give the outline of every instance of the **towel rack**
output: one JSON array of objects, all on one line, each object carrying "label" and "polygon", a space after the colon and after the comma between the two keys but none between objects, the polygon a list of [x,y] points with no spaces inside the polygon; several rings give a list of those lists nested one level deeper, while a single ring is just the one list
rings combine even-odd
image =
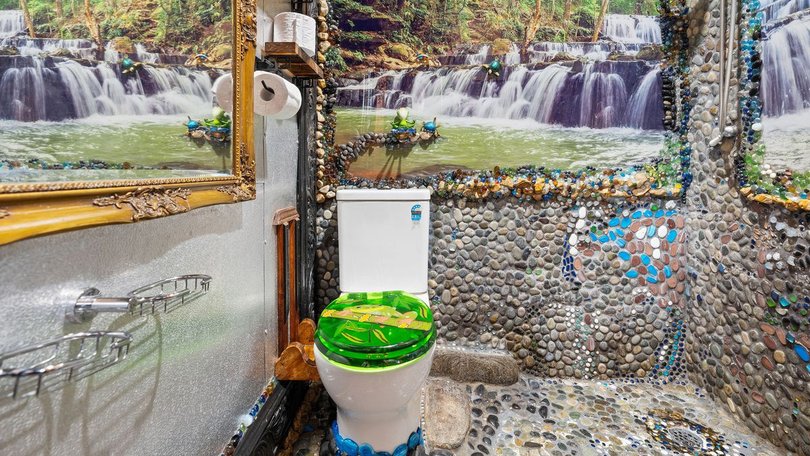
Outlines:
[{"label": "towel rack", "polygon": [[[93,331],[69,334],[64,336],[4,353],[0,353],[0,399],[16,399],[25,397],[36,396],[47,390],[55,390],[70,382],[74,382],[115,364],[126,358],[132,337],[128,332],[104,331]],[[8,365],[18,363],[23,367]]]},{"label": "towel rack", "polygon": [[66,320],[77,323],[89,321],[99,313],[107,312],[120,313],[129,313],[133,315],[153,314],[161,310],[165,313],[185,304],[207,293],[210,288],[211,276],[200,274],[190,274],[164,279],[136,289],[121,297],[113,297],[103,296],[100,290],[96,288],[88,288],[84,290],[77,297],[68,297],[64,303]]}]

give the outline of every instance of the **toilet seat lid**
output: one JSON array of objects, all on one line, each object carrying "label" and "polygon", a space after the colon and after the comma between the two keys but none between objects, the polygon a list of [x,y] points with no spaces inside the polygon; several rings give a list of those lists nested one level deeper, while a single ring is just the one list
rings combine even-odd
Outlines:
[{"label": "toilet seat lid", "polygon": [[334,362],[355,367],[374,368],[394,366],[416,359],[429,351],[436,337],[436,331],[431,310],[421,299],[401,291],[350,293],[342,295],[327,306],[320,316],[315,337],[315,343],[322,354]]}]

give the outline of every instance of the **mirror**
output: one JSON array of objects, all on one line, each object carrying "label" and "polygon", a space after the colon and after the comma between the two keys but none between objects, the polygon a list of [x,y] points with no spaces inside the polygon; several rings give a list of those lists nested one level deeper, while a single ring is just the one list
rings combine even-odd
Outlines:
[{"label": "mirror", "polygon": [[742,54],[746,72],[743,79],[744,87],[750,96],[744,106],[744,117],[748,118],[747,135],[751,144],[744,160],[745,168],[744,182],[755,188],[754,193],[772,194],[784,200],[806,199],[810,186],[810,127],[807,120],[810,113],[810,4],[801,0],[769,0],[761,3],[746,4],[743,26]]},{"label": "mirror", "polygon": [[[198,206],[253,199],[252,110],[252,77],[255,28],[255,5],[249,1],[207,0],[140,2],[133,0],[0,0],[0,243],[37,234],[92,224],[132,221],[183,212]],[[70,222],[54,217],[55,225],[40,214],[31,226],[30,197],[39,200],[57,197],[73,215]]]},{"label": "mirror", "polygon": [[374,180],[423,177],[456,170],[488,170],[531,165],[568,170],[639,165],[659,156],[664,144],[661,62],[664,58],[657,2],[648,0],[602,0],[564,1],[520,0],[479,3],[451,0],[436,2],[422,0],[373,2],[369,1],[335,0],[333,10],[340,32],[335,37],[341,49],[331,48],[326,60],[338,77],[335,142],[341,154],[349,155],[348,176]]}]

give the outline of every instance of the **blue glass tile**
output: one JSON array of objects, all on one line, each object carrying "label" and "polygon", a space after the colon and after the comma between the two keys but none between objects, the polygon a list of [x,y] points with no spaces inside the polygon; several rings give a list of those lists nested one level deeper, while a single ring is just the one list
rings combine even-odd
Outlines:
[{"label": "blue glass tile", "polygon": [[638,277],[639,273],[635,270],[630,270],[626,272],[627,277],[634,278]]},{"label": "blue glass tile", "polygon": [[641,211],[637,211],[633,213],[632,216],[633,219],[637,219],[641,217],[642,214]]},{"label": "blue glass tile", "polygon": [[797,343],[794,347],[794,350],[799,357],[803,362],[810,362],[810,352],[808,352],[807,348],[802,345]]},{"label": "blue glass tile", "polygon": [[649,256],[645,254],[641,254],[641,260],[643,264],[648,265],[650,264],[651,260]]},{"label": "blue glass tile", "polygon": [[658,282],[657,278],[656,278],[652,276],[648,276],[647,279],[648,282],[655,284]]},{"label": "blue glass tile", "polygon": [[615,233],[612,231],[610,232],[609,233],[609,237],[611,241],[615,241],[617,237]]},{"label": "blue glass tile", "polygon": [[618,226],[620,222],[618,218],[612,218],[609,222],[609,226],[613,227]]},{"label": "blue glass tile", "polygon": [[624,248],[626,245],[626,241],[623,239],[620,238],[616,240],[617,245],[621,248]]},{"label": "blue glass tile", "polygon": [[674,242],[677,236],[677,230],[673,229],[671,229],[668,234],[666,240],[671,243]]},{"label": "blue glass tile", "polygon": [[652,238],[656,233],[656,227],[652,225],[648,227],[647,233],[647,237]]},{"label": "blue glass tile", "polygon": [[663,270],[665,275],[667,278],[671,277],[672,273],[671,268],[668,266],[664,266]]},{"label": "blue glass tile", "polygon": [[631,224],[632,222],[630,218],[623,218],[621,222],[621,227],[624,228],[628,228]]},{"label": "blue glass tile", "polygon": [[621,259],[625,261],[629,261],[631,258],[631,254],[628,252],[623,250],[621,251],[620,251],[618,255]]},{"label": "blue glass tile", "polygon": [[646,217],[651,217],[653,216],[653,212],[650,210],[648,209],[644,211],[643,214]]}]

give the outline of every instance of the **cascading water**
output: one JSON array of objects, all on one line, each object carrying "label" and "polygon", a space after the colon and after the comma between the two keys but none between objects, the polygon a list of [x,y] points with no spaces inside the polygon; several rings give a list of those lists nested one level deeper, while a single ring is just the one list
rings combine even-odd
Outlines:
[{"label": "cascading water", "polygon": [[0,38],[12,37],[25,31],[25,26],[23,14],[21,10],[0,10]]},{"label": "cascading water", "polygon": [[662,118],[660,70],[654,65],[639,61],[627,62],[613,62],[609,61],[570,65],[554,64],[535,69],[522,65],[506,68],[500,80],[489,79],[479,67],[459,68],[446,67],[424,71],[390,71],[379,76],[338,90],[338,105],[351,107],[396,109],[402,107],[410,107],[425,116],[444,116],[513,119],[530,118],[542,123],[577,127],[584,126],[594,128],[627,127],[646,129],[662,129]]},{"label": "cascading water", "polygon": [[626,124],[628,127],[640,129],[656,129],[660,128],[660,120],[663,115],[663,109],[662,100],[660,96],[662,92],[662,82],[660,69],[656,68],[646,74],[629,100],[627,104],[627,115]]},{"label": "cascading water", "polygon": [[626,127],[649,130],[662,130],[661,74],[655,62],[634,60],[608,61],[609,56],[618,53],[625,56],[635,56],[644,46],[661,42],[661,33],[657,18],[649,16],[607,15],[604,33],[613,40],[594,43],[570,43],[536,42],[528,47],[528,65],[521,64],[518,45],[512,44],[507,53],[499,55],[505,66],[499,79],[490,79],[480,67],[494,58],[491,46],[486,44],[438,58],[444,66],[436,69],[390,71],[338,89],[338,104],[347,107],[361,107],[366,109],[411,107],[421,115],[509,119],[533,119],[541,123],[577,127],[603,128]]},{"label": "cascading water", "polygon": [[605,17],[602,32],[606,37],[614,41],[625,43],[661,43],[661,30],[656,17],[650,16],[634,15],[610,14]]},{"label": "cascading water", "polygon": [[764,44],[762,53],[763,59],[763,70],[761,90],[764,103],[764,115],[775,117],[810,108],[810,79],[807,72],[810,67],[810,16],[806,16],[787,23],[768,32]]},{"label": "cascading water", "polygon": [[770,0],[772,1],[762,2],[761,7],[763,11],[764,19],[765,23],[772,23],[778,20],[786,17],[794,13],[805,10],[810,9],[810,0]]},{"label": "cascading water", "polygon": [[30,56],[25,57],[12,57],[11,67],[4,70],[0,79],[0,119],[23,121],[78,119],[97,115],[131,115],[195,113],[206,112],[211,106],[211,77],[204,71],[191,70],[181,67],[145,67],[133,77],[121,76],[119,65],[101,61],[94,66],[84,65],[76,61],[67,59],[45,59]]}]

